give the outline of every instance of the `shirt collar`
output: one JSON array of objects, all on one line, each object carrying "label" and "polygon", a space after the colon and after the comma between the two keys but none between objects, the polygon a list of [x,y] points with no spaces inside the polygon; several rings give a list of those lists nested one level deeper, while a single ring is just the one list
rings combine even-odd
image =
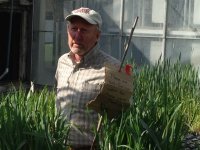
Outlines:
[{"label": "shirt collar", "polygon": [[95,47],[91,48],[93,49],[91,50],[84,56],[83,61],[85,63],[86,63],[92,59],[93,57],[93,60],[99,47],[98,43],[97,45],[96,43]]}]

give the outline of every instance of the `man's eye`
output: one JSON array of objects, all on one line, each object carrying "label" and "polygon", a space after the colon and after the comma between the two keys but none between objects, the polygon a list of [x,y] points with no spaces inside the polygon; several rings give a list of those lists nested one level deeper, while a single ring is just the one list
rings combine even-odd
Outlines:
[{"label": "man's eye", "polygon": [[87,33],[89,31],[86,29],[81,29],[82,34],[83,33]]},{"label": "man's eye", "polygon": [[74,27],[70,29],[73,31],[77,31],[77,28]]},{"label": "man's eye", "polygon": [[82,29],[80,29],[76,27],[72,27],[69,29],[73,32],[77,32],[78,31],[83,34],[85,34],[89,32],[89,30],[87,29],[80,28]]}]

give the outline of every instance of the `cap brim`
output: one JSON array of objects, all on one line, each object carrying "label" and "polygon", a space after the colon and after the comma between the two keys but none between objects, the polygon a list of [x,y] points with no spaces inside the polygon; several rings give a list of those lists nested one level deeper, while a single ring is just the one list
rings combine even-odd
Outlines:
[{"label": "cap brim", "polygon": [[65,20],[69,21],[74,17],[80,17],[88,22],[88,23],[92,24],[96,24],[98,23],[84,15],[78,14],[70,14],[72,15],[68,15],[65,19]]}]

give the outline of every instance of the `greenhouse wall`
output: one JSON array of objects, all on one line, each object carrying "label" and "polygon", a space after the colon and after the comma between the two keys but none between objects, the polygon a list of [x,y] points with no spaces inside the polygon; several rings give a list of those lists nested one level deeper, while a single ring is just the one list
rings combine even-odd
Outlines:
[{"label": "greenhouse wall", "polygon": [[39,21],[34,21],[34,31],[32,55],[32,80],[37,84],[42,84],[54,85],[55,82],[54,77],[58,58],[64,53],[68,51],[66,32],[66,23],[64,20],[64,16],[68,15],[73,9],[81,7],[89,7],[98,11],[101,15],[103,20],[102,33],[100,44],[102,50],[121,60],[124,52],[125,46],[128,41],[132,26],[136,17],[139,17],[130,45],[126,59],[133,61],[139,66],[146,64],[152,65],[160,59],[162,60],[169,59],[176,61],[180,58],[182,63],[192,63],[197,69],[200,64],[200,17],[199,13],[200,5],[200,0],[138,0],[70,0],[45,0],[43,1],[35,1],[34,19]]}]

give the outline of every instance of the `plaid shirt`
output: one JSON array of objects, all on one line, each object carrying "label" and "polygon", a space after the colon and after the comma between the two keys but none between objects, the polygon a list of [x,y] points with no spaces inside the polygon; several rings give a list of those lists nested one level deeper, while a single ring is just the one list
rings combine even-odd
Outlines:
[{"label": "plaid shirt", "polygon": [[87,109],[86,105],[89,101],[94,99],[100,91],[100,84],[104,83],[105,69],[104,64],[109,63],[118,66],[120,65],[120,62],[116,59],[107,54],[100,50],[99,51],[97,46],[91,50],[84,58],[80,63],[75,63],[72,58],[70,52],[63,55],[59,58],[55,77],[57,81],[57,95],[56,104],[57,110],[61,111],[61,112],[65,117],[69,121],[76,127],[80,130],[73,128],[70,131],[68,139],[69,144],[73,146],[78,146],[91,145],[94,137],[94,131],[96,127],[98,120],[98,114],[93,110]]}]

